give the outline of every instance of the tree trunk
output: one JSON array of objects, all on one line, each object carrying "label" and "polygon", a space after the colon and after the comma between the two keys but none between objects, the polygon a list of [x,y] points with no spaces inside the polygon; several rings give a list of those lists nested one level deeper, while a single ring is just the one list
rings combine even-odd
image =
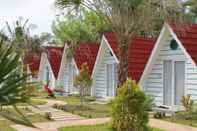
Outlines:
[{"label": "tree trunk", "polygon": [[80,99],[81,107],[83,107],[83,90],[84,89],[80,88]]},{"label": "tree trunk", "polygon": [[120,40],[119,47],[119,58],[118,73],[118,87],[119,87],[127,80],[128,74],[128,42],[126,40],[122,40],[121,42]]}]

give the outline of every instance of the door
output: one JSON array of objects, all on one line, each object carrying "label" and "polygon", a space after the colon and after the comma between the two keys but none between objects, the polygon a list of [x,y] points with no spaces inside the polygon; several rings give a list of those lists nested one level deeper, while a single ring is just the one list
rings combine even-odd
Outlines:
[{"label": "door", "polygon": [[181,105],[181,100],[183,95],[184,97],[184,93],[185,77],[185,62],[183,61],[176,61],[174,67],[174,75],[175,73],[174,78],[174,82],[175,86],[174,93],[174,104],[177,105]]},{"label": "door", "polygon": [[163,91],[163,104],[166,105],[171,106],[172,104],[172,61],[168,60],[170,61],[164,61],[163,66],[163,88],[164,86]]},{"label": "door", "polygon": [[70,93],[73,93],[74,91],[73,86],[74,88],[74,76],[75,78],[74,73],[74,67],[71,62],[69,65],[69,89]]},{"label": "door", "polygon": [[107,95],[108,97],[112,97],[115,96],[115,90],[117,83],[117,69],[116,64],[107,64]]},{"label": "door", "polygon": [[67,63],[64,68],[65,72],[64,70],[64,79],[63,77],[64,81],[64,88],[67,93],[69,92],[69,64]]},{"label": "door", "polygon": [[71,61],[68,65],[68,76],[69,74],[68,83],[68,92],[72,92],[73,80],[74,75],[73,74],[73,67]]},{"label": "door", "polygon": [[48,85],[50,79],[49,76],[49,67],[47,65],[46,70],[46,81]]}]

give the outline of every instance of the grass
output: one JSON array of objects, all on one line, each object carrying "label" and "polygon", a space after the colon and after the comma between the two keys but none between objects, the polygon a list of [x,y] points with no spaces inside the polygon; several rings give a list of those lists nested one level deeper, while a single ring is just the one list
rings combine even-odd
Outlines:
[{"label": "grass", "polygon": [[[78,96],[66,96],[68,97],[63,96],[59,96],[54,99],[57,100],[63,101],[68,104],[79,104],[80,102],[80,100]],[[53,99],[55,98],[50,98]]]},{"label": "grass", "polygon": [[191,125],[191,120],[179,119],[168,117],[164,118],[161,119],[169,122],[173,122],[179,124],[187,125],[190,126],[197,127],[197,120],[192,120],[192,124]]},{"label": "grass", "polygon": [[36,90],[33,94],[32,97],[47,97],[48,95],[49,94],[45,91],[40,91]]},{"label": "grass", "polygon": [[10,123],[12,123],[6,120],[0,120],[0,131],[16,131],[16,130],[10,127]]},{"label": "grass", "polygon": [[[7,120],[0,120],[0,131],[17,131],[15,130],[9,126],[15,123],[12,122]],[[45,118],[45,117],[39,114],[35,114],[33,115],[28,115],[28,118],[32,123],[37,122],[44,122],[49,121],[49,120]]]},{"label": "grass", "polygon": [[[33,105],[43,105],[47,103],[46,101],[42,100],[35,99],[31,99],[29,103]],[[24,103],[21,103],[17,104],[17,106],[28,106],[30,104]]]},{"label": "grass", "polygon": [[100,104],[92,103],[88,101],[85,102],[83,107],[80,106],[80,101],[79,97],[75,96],[71,96],[67,97],[58,97],[55,99],[63,101],[66,103],[67,103],[64,107],[64,111],[69,112],[74,114],[79,115],[83,117],[90,118],[96,118],[109,117],[109,113],[110,109],[109,106],[111,105],[107,104]]},{"label": "grass", "polygon": [[[19,108],[20,111],[32,122],[44,122],[49,121],[49,120],[45,118],[46,117],[42,115],[37,113],[32,112],[29,108],[25,107],[26,108]],[[21,116],[17,113],[19,112],[17,112],[12,108],[9,108],[5,109],[1,112],[5,113],[9,113],[10,115],[19,116]],[[2,118],[1,116],[0,118]]]},{"label": "grass", "polygon": [[[36,113],[36,114],[31,111],[30,109],[25,107],[26,108],[20,108],[20,110],[23,114],[27,115],[26,116],[32,123],[37,122],[45,122],[49,121],[45,116],[41,115]],[[17,131],[15,130],[9,126],[15,123],[12,122],[7,120],[6,120],[1,117],[0,116],[1,121],[0,119],[0,131]],[[12,108],[4,108],[3,112],[8,113],[11,115],[18,116],[19,116],[17,112]],[[31,114],[26,114],[29,113]]]},{"label": "grass", "polygon": [[190,126],[197,127],[197,113],[194,113],[190,119],[185,118],[187,117],[187,116],[185,112],[179,112],[174,115],[176,116],[169,116],[161,118],[159,119],[164,120],[169,122],[178,123],[176,124],[181,124]]},{"label": "grass", "polygon": [[[83,126],[78,126],[68,127],[60,128],[59,131],[112,131],[112,129],[110,129],[108,125],[104,124],[106,125],[97,125]],[[154,128],[150,128],[150,130],[148,131],[162,131],[162,130]]]}]

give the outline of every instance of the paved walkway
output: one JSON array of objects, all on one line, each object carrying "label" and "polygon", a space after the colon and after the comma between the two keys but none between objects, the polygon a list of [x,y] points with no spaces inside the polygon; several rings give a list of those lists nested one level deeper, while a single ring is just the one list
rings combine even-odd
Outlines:
[{"label": "paved walkway", "polygon": [[162,129],[166,131],[197,131],[197,128],[196,128],[189,126],[178,124],[165,121],[156,119],[150,119],[149,125],[152,127],[158,128]]},{"label": "paved walkway", "polygon": [[35,113],[43,114],[43,116],[46,112],[50,112],[52,116],[51,118],[55,121],[65,121],[76,120],[80,120],[85,119],[81,117],[77,115],[76,115],[63,111],[53,108],[51,107],[55,104],[64,104],[62,105],[66,104],[65,102],[56,100],[52,100],[46,99],[47,103],[47,104],[36,106],[39,108],[32,107],[28,107]]}]

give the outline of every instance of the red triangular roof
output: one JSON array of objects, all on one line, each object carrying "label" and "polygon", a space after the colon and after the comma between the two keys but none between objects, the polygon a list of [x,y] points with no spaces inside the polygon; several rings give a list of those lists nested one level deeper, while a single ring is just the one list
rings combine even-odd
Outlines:
[{"label": "red triangular roof", "polygon": [[173,30],[182,44],[193,60],[197,65],[197,24],[185,25],[180,25],[170,24],[170,26]]},{"label": "red triangular roof", "polygon": [[[132,78],[134,80],[139,81],[142,74],[144,70],[150,56],[153,48],[154,47],[155,39],[139,37],[136,37],[131,43],[129,47],[128,56],[128,76]],[[104,34],[107,40],[110,45],[116,56],[118,56],[118,47],[117,40],[114,34],[115,33],[106,33]]]},{"label": "red triangular roof", "polygon": [[29,66],[30,72],[31,70],[32,77],[37,77],[39,69],[41,57],[41,52],[28,52],[25,56],[24,60],[24,64],[28,66]]},{"label": "red triangular roof", "polygon": [[58,47],[50,46],[46,46],[45,49],[46,54],[47,52],[47,56],[53,72],[56,79],[57,79],[61,63],[63,53],[64,47]]},{"label": "red triangular roof", "polygon": [[89,68],[89,73],[92,74],[93,68],[96,60],[97,52],[98,54],[99,44],[97,43],[82,43],[82,45],[81,43],[77,49],[76,49],[74,57],[76,64],[78,68],[79,69],[80,69],[82,64],[84,63],[88,63],[87,64]]}]

